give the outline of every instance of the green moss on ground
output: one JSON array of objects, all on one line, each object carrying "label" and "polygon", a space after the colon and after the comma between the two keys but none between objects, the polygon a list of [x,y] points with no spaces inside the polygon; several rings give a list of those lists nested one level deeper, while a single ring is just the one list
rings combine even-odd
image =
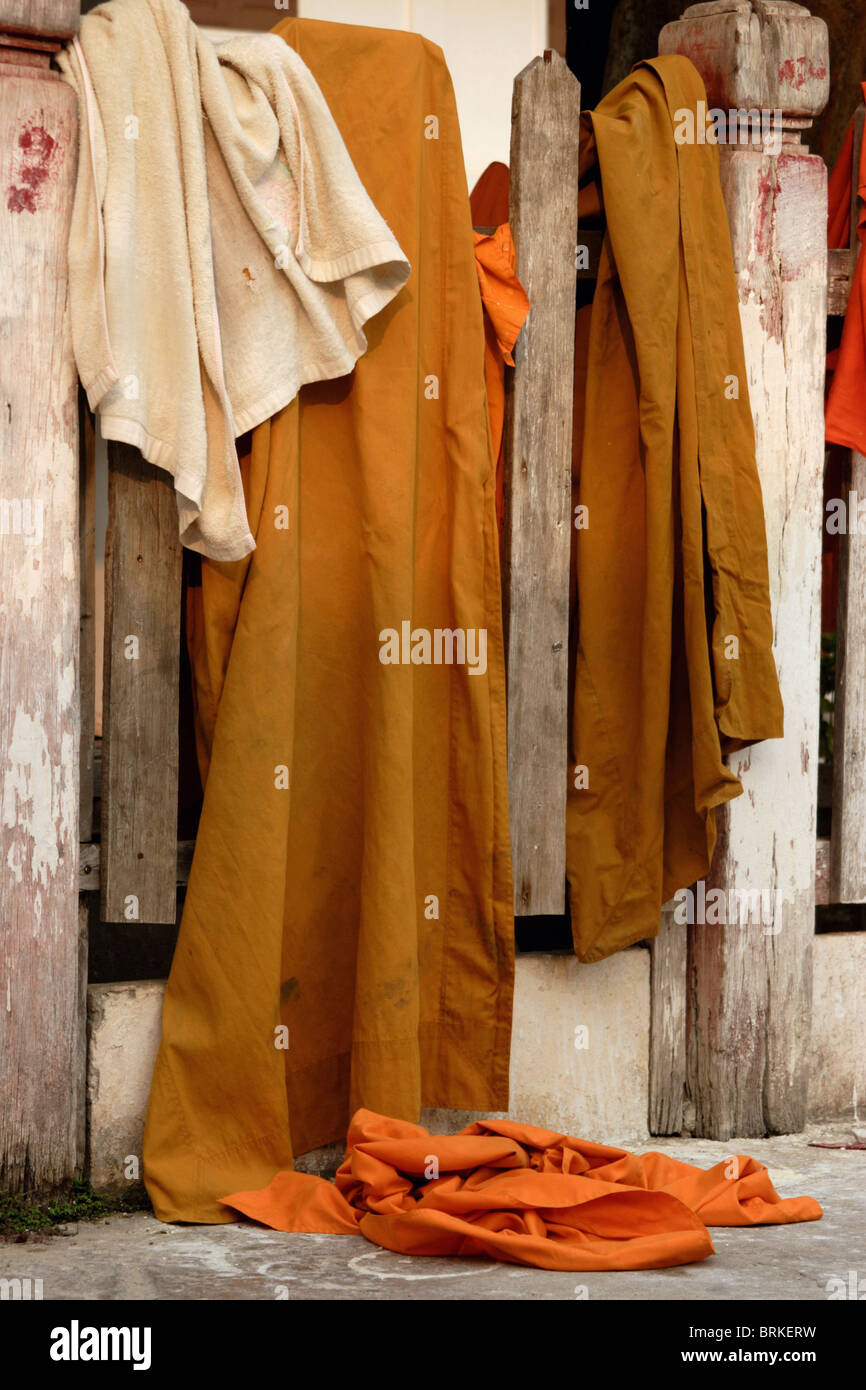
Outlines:
[{"label": "green moss on ground", "polygon": [[113,1214],[149,1209],[150,1203],[143,1188],[137,1188],[121,1196],[94,1193],[87,1182],[74,1182],[67,1193],[45,1198],[25,1194],[21,1195],[0,1194],[0,1239],[11,1239],[35,1232],[50,1234],[53,1227],[72,1222],[101,1219]]}]

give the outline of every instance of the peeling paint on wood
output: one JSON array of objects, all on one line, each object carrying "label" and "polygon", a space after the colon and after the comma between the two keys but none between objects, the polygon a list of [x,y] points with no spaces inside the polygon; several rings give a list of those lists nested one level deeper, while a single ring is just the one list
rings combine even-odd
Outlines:
[{"label": "peeling paint on wood", "polygon": [[799,92],[808,80],[822,82],[828,77],[828,66],[822,62],[814,62],[805,54],[796,59],[788,58],[778,68],[777,78],[780,88],[786,86]]},{"label": "peeling paint on wood", "polygon": [[9,1190],[56,1187],[80,1173],[82,1164],[83,1026],[78,900],[78,652],[76,379],[66,315],[66,245],[74,184],[77,119],[74,94],[63,83],[49,84],[24,67],[3,66],[0,83],[0,188],[11,192],[0,203],[0,264],[3,268],[0,332],[3,378],[0,405],[0,641],[0,997],[0,1051],[4,1060],[0,1093],[0,1183]]},{"label": "peeling paint on wood", "polygon": [[651,968],[650,1022],[649,1117],[649,1129],[652,1134],[663,1135],[680,1134],[684,1125],[684,1102],[686,1083],[686,1043],[685,1030],[687,974],[687,936],[683,926],[675,921],[672,906],[663,907],[659,934],[650,941]]},{"label": "peeling paint on wood", "polygon": [[740,4],[710,2],[687,7],[681,19],[663,27],[659,40],[659,53],[680,52],[691,59],[704,78],[709,104],[717,107],[782,109],[788,115],[817,116],[825,109],[829,95],[829,43],[826,22],[810,14],[806,7],[773,0],[743,0]]},{"label": "peeling paint on wood", "polygon": [[[778,105],[792,116],[793,130],[778,157],[755,148],[720,146],[722,186],[729,217],[766,524],[776,660],[785,708],[785,738],[745,750],[729,759],[731,768],[743,781],[746,795],[720,809],[718,846],[707,887],[781,893],[781,903],[767,931],[763,924],[691,927],[688,948],[688,1087],[698,1133],[712,1138],[796,1131],[805,1124],[814,931],[823,451],[824,330],[826,310],[826,169],[796,139],[826,88],[826,27],[802,9],[760,3],[725,12],[723,6],[697,6],[661,33],[660,52],[680,51],[692,58],[713,90],[710,100],[721,107]],[[714,70],[706,74],[700,62],[711,31],[716,32]],[[787,58],[803,82],[788,82]]]}]

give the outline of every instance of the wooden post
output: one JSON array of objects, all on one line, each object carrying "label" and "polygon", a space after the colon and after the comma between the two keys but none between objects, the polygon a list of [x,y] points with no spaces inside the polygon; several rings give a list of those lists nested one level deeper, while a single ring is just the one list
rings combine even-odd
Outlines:
[{"label": "wooden post", "polygon": [[193,22],[200,26],[219,26],[234,30],[269,30],[280,20],[297,15],[297,0],[185,0]]},{"label": "wooden post", "polygon": [[[866,514],[866,456],[852,450],[847,461],[843,490],[846,506],[846,530],[840,535],[834,712],[833,787],[829,874],[830,901],[840,903],[866,903],[866,535],[859,530],[860,505]],[[855,113],[849,248],[851,274],[860,248],[857,227],[861,201],[858,193],[860,156],[866,120],[866,108],[861,104]]]},{"label": "wooden post", "polygon": [[866,506],[866,456],[852,450],[848,457],[843,486],[848,530],[840,536],[834,713],[833,785],[829,877],[830,902],[838,903],[866,903],[866,536],[858,531],[858,505]]},{"label": "wooden post", "polygon": [[81,724],[79,836],[81,842],[90,842],[93,831],[95,706],[95,617],[96,595],[95,552],[95,442],[94,419],[89,409],[83,388],[79,387],[79,550],[80,576],[80,696]]},{"label": "wooden post", "polygon": [[11,34],[21,42],[21,46],[26,50],[39,45],[31,45],[31,39],[41,39],[49,41],[49,51],[59,49],[61,40],[68,40],[78,32],[80,17],[80,0],[3,0],[0,4],[0,35],[5,42]]},{"label": "wooden post", "polygon": [[510,222],[517,252],[517,272],[532,305],[515,351],[515,367],[507,398],[505,433],[506,516],[503,573],[507,677],[509,802],[516,915],[561,914],[565,906],[565,826],[568,744],[567,702],[572,424],[580,87],[559,54],[549,51],[529,64],[515,79],[512,112]]},{"label": "wooden post", "polygon": [[3,384],[0,405],[0,809],[0,1185],[10,1191],[59,1188],[81,1171],[84,1025],[78,903],[79,657],[77,387],[66,308],[68,233],[76,168],[77,116],[74,92],[50,69],[50,55],[78,25],[78,0],[0,0],[0,331],[3,359]]},{"label": "wooden post", "polygon": [[134,447],[109,442],[109,509],[106,545],[102,800],[101,919],[108,922],[175,923],[176,914],[178,738],[178,676],[180,639],[181,558],[176,501],[171,478],[145,461]]},{"label": "wooden post", "polygon": [[686,1032],[687,936],[683,926],[674,921],[672,905],[663,907],[659,934],[650,941],[651,977],[650,1014],[649,1109],[648,1125],[650,1133],[660,1135],[680,1134],[684,1126],[684,1102],[687,1080]]},{"label": "wooden post", "polygon": [[825,106],[829,88],[827,26],[798,4],[697,4],[660,33],[660,53],[680,52],[692,60],[705,80],[709,108],[780,110],[783,145],[720,145],[721,174],[731,231],[767,532],[776,660],[785,708],[785,737],[744,751],[729,760],[746,791],[719,814],[719,843],[708,887],[771,892],[776,907],[771,925],[694,926],[689,932],[689,1087],[698,1135],[720,1139],[801,1130],[805,1124],[814,923],[819,685],[827,202],[825,165],[800,143],[800,133]]}]

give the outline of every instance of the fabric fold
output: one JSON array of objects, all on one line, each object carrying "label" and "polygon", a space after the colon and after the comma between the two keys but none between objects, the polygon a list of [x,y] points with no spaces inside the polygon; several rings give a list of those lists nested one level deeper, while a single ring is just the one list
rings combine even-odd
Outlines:
[{"label": "fabric fold", "polygon": [[422,1128],[360,1109],[350,1124],[346,1157],[333,1184],[306,1174],[280,1171],[264,1189],[234,1193],[221,1199],[226,1206],[270,1228],[290,1232],[359,1233],[379,1246],[402,1254],[487,1257],[553,1270],[645,1269],[685,1264],[714,1254],[707,1226],[748,1226],[817,1220],[822,1216],[820,1205],[809,1197],[780,1199],[765,1167],[747,1156],[730,1156],[706,1171],[655,1152],[641,1156],[516,1122],[478,1121],[453,1136],[434,1135]]},{"label": "fabric fold", "polygon": [[488,234],[474,232],[476,267],[484,314],[485,340],[485,377],[492,441],[496,461],[496,492],[497,518],[501,546],[504,527],[504,468],[505,366],[514,366],[513,351],[530,307],[528,297],[516,274],[516,252],[509,224],[505,221]]},{"label": "fabric fold", "polygon": [[732,252],[715,144],[678,144],[673,135],[676,111],[706,109],[703,82],[689,60],[675,54],[640,64],[581,121],[580,226],[595,214],[604,229],[595,296],[577,317],[573,483],[573,615],[570,648],[574,693],[567,821],[567,863],[574,948],[581,961],[595,961],[658,932],[662,903],[707,873],[715,847],[715,808],[742,793],[742,784],[724,762],[726,754],[759,740],[783,736],[783,711],[774,659],[766,540]]}]

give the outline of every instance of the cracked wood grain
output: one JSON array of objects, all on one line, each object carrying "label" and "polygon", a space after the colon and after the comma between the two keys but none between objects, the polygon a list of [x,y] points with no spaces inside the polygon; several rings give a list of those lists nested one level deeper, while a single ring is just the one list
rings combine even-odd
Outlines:
[{"label": "cracked wood grain", "polygon": [[549,52],[529,64],[515,79],[512,114],[510,221],[516,247],[518,276],[528,293],[531,308],[514,353],[515,365],[507,396],[505,431],[506,520],[503,559],[503,589],[507,670],[509,804],[516,915],[562,914],[565,904],[565,828],[568,744],[567,702],[572,420],[580,87],[559,54]]},{"label": "cracked wood grain", "polygon": [[178,733],[178,696],[181,588],[181,552],[176,501],[170,477],[146,462],[132,446],[111,442],[109,446],[109,513],[106,546],[102,801],[101,916],[107,922],[174,923],[176,916]]}]

